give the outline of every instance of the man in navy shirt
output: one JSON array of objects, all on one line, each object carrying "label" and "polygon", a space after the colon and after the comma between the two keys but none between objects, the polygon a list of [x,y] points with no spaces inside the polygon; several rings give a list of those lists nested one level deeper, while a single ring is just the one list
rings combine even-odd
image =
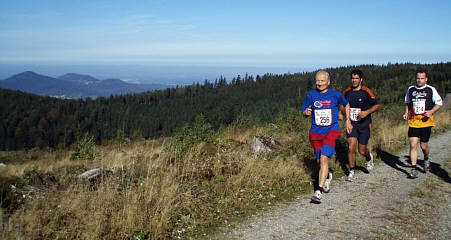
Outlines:
[{"label": "man in navy shirt", "polygon": [[[316,81],[316,89],[308,92],[304,100],[301,111],[305,117],[311,117],[311,128],[309,132],[309,139],[315,153],[316,159],[320,166],[319,172],[318,187],[311,198],[312,202],[319,203],[321,202],[321,197],[323,192],[329,192],[332,175],[329,171],[328,162],[335,150],[335,141],[339,135],[338,112],[339,105],[345,106],[346,112],[346,117],[349,118],[349,106],[348,102],[338,91],[328,88],[330,84],[330,75],[325,71],[318,71],[315,77]],[[352,126],[349,120],[347,123],[347,131],[351,132]]]},{"label": "man in navy shirt", "polygon": [[371,114],[378,110],[380,106],[373,92],[369,88],[362,85],[363,79],[363,72],[357,69],[356,69],[351,72],[351,87],[347,88],[344,93],[344,97],[349,101],[350,107],[350,120],[353,127],[351,132],[347,134],[348,150],[348,159],[350,168],[350,172],[347,178],[348,181],[352,181],[355,173],[354,173],[357,143],[358,141],[358,150],[360,154],[366,158],[366,170],[371,171],[374,166],[373,156],[367,147],[369,141],[372,125]]}]

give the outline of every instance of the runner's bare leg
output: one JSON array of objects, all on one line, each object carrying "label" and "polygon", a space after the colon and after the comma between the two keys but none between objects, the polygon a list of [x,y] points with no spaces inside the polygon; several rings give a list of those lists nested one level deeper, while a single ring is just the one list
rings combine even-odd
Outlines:
[{"label": "runner's bare leg", "polygon": [[330,157],[324,156],[326,155],[321,155],[320,158],[320,164],[319,179],[318,186],[322,188],[323,187],[326,180],[328,176],[329,170],[328,164],[329,158]]},{"label": "runner's bare leg", "polygon": [[417,137],[409,137],[410,151],[410,156],[411,164],[416,166],[418,157],[417,145],[418,147],[419,138]]},{"label": "runner's bare leg", "polygon": [[348,155],[349,167],[352,168],[350,169],[355,168],[356,150],[357,142],[357,138],[353,137],[351,137],[347,139],[348,145]]}]

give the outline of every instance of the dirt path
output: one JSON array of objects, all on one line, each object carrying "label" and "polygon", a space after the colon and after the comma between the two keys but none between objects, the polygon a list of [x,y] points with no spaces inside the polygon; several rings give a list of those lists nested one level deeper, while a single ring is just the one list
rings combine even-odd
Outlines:
[{"label": "dirt path", "polygon": [[[407,174],[410,170],[406,161],[407,149],[400,152],[396,156],[385,152],[378,153],[382,160],[369,175],[359,171],[354,182],[348,182],[343,179],[333,180],[330,193],[323,195],[322,203],[318,205],[310,203],[311,194],[299,196],[295,201],[279,204],[268,211],[247,220],[235,228],[226,230],[210,239],[451,239],[451,193],[449,173],[451,166],[451,130],[441,135],[433,138],[430,142],[431,149],[430,158],[432,162],[431,173],[420,173],[418,179],[408,179]],[[420,166],[423,162],[421,150],[419,150]]]}]

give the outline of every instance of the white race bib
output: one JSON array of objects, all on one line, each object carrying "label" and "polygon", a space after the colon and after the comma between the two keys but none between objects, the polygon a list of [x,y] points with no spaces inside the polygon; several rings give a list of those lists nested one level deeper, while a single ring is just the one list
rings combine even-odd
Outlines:
[{"label": "white race bib", "polygon": [[361,108],[350,108],[350,117],[351,121],[360,121],[361,119],[359,113],[361,112]]},{"label": "white race bib", "polygon": [[323,126],[330,126],[332,123],[332,113],[331,109],[315,109],[314,112],[315,117],[315,121],[316,125]]},{"label": "white race bib", "polygon": [[413,101],[413,109],[414,113],[418,115],[419,114],[423,114],[425,113],[426,103],[425,105],[426,101],[425,99],[419,99],[415,101]]}]

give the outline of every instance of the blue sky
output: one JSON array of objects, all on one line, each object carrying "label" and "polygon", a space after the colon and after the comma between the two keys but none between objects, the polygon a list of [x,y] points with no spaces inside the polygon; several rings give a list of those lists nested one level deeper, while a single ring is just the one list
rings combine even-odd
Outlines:
[{"label": "blue sky", "polygon": [[411,0],[389,1],[266,1],[166,0],[117,1],[43,0],[35,1],[11,0],[0,0],[0,64],[20,63],[111,64],[123,64],[201,66],[272,67],[288,68],[321,67],[368,63],[381,64],[389,62],[413,62],[430,63],[451,60],[451,1],[415,1]]}]

